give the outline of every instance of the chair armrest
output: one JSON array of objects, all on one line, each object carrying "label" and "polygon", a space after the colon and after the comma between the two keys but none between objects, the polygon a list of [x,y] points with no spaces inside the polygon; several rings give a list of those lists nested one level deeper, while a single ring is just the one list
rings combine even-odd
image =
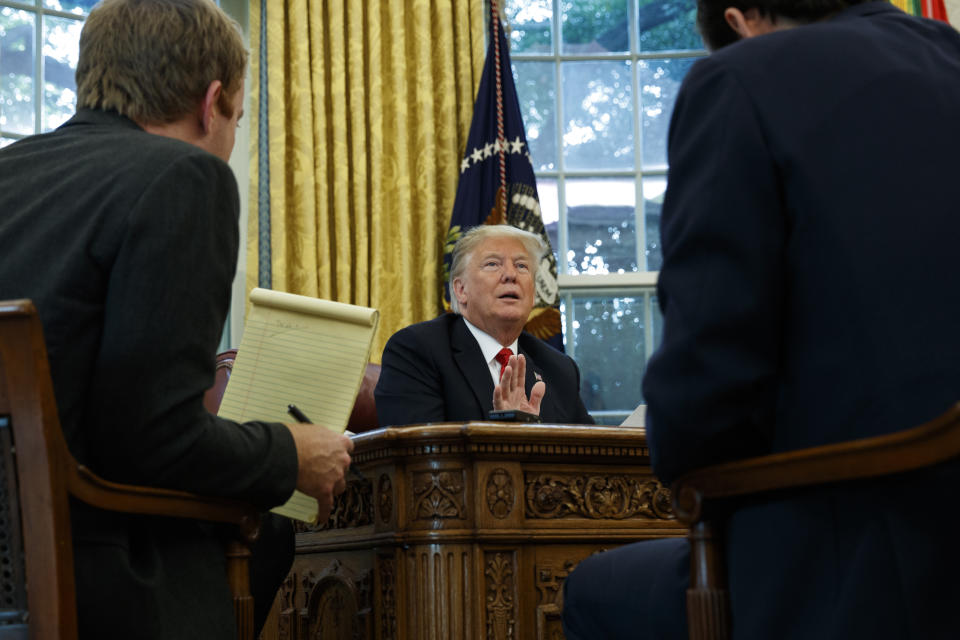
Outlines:
[{"label": "chair armrest", "polygon": [[67,489],[70,494],[89,505],[106,510],[129,513],[187,518],[206,521],[227,523],[237,525],[244,541],[250,544],[256,539],[259,527],[259,511],[254,507],[246,503],[228,499],[204,497],[180,491],[122,484],[104,480],[82,465],[67,465]]},{"label": "chair armrest", "polygon": [[843,481],[868,478],[915,470],[943,462],[960,455],[960,402],[937,418],[914,428],[885,435],[758,457],[708,467],[685,474],[673,484],[674,510],[678,520],[689,525],[705,518],[704,504],[719,499],[756,494],[784,489],[807,487]]}]

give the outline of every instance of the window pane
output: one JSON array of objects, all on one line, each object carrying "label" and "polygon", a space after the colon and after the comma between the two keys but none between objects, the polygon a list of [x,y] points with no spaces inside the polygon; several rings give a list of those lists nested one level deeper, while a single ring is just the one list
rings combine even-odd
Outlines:
[{"label": "window pane", "polygon": [[44,0],[44,5],[46,8],[85,16],[91,10],[98,0]]},{"label": "window pane", "polygon": [[636,201],[635,180],[624,178],[602,179],[568,179],[565,184],[569,249],[567,255],[567,272],[571,274],[600,274],[633,272],[638,270],[636,248],[635,215]]},{"label": "window pane", "polygon": [[659,271],[662,265],[662,251],[660,243],[660,224],[663,199],[666,188],[666,178],[662,176],[644,177],[642,184],[643,188],[645,235],[645,254],[647,271]]},{"label": "window pane", "polygon": [[46,16],[43,23],[44,41],[43,45],[44,83],[43,126],[44,130],[49,130],[57,127],[72,116],[76,107],[76,93],[75,74],[78,58],[79,37],[83,24],[80,20]]},{"label": "window pane", "polygon": [[556,179],[537,177],[537,188],[543,223],[557,261],[558,271],[562,273],[563,263],[559,258],[560,247],[558,234],[559,226],[559,212],[558,187]]},{"label": "window pane", "polygon": [[516,61],[513,67],[521,113],[523,119],[530,151],[535,170],[555,170],[557,161],[556,150],[556,110],[555,65],[550,62],[530,62]]},{"label": "window pane", "polygon": [[[598,422],[619,424],[628,413],[643,402],[641,386],[648,350],[645,320],[644,297],[642,293],[636,297],[573,296],[573,321],[572,334],[575,346],[575,358],[581,372],[581,395],[587,409],[593,413]],[[596,412],[617,412],[606,417]]]},{"label": "window pane", "polygon": [[661,344],[663,333],[663,319],[657,296],[652,294],[650,297],[650,308],[652,317],[653,333],[653,344],[650,352],[652,356],[652,352]]},{"label": "window pane", "polygon": [[0,10],[0,129],[13,133],[30,134],[35,133],[34,91],[35,87],[34,69],[35,41],[35,16],[28,12],[5,7]]},{"label": "window pane", "polygon": [[607,52],[627,52],[629,48],[627,9],[627,0],[565,0],[560,3],[561,13],[562,37],[561,54],[591,54]]},{"label": "window pane", "polygon": [[552,53],[552,0],[507,0],[505,10],[506,16],[510,29],[511,55],[518,53]]},{"label": "window pane", "polygon": [[565,168],[569,170],[588,169],[632,169],[634,165],[634,142],[630,61],[586,61],[562,63],[563,99],[563,148]]},{"label": "window pane", "polygon": [[665,167],[667,163],[666,144],[669,123],[681,82],[683,78],[696,59],[692,58],[639,60],[640,85],[640,100],[642,115],[643,168],[656,167]]},{"label": "window pane", "polygon": [[4,137],[0,137],[0,148],[2,148],[11,144],[17,140],[15,139]]},{"label": "window pane", "polygon": [[703,48],[703,44],[695,25],[696,15],[696,0],[639,0],[638,15],[639,49],[643,52],[674,50],[694,50]]}]

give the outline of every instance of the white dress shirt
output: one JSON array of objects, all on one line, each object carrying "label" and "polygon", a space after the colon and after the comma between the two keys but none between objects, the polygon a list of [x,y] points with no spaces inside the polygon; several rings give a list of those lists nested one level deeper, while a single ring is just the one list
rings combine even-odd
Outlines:
[{"label": "white dress shirt", "polygon": [[[466,326],[477,341],[486,362],[495,386],[499,384],[500,379],[501,367],[495,356],[504,346],[499,343],[496,339],[472,324],[463,317]],[[518,338],[512,344],[506,346],[512,351],[514,355],[518,355]]]}]

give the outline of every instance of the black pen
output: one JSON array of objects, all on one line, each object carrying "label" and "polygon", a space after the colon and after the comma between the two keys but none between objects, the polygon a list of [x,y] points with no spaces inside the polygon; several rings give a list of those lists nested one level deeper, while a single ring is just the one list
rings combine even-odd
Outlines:
[{"label": "black pen", "polygon": [[[298,423],[313,423],[295,404],[289,404],[287,411]],[[364,479],[363,475],[351,465],[348,470],[360,479]]]},{"label": "black pen", "polygon": [[297,422],[302,423],[311,423],[310,419],[295,405],[289,403],[288,408],[288,412]]}]

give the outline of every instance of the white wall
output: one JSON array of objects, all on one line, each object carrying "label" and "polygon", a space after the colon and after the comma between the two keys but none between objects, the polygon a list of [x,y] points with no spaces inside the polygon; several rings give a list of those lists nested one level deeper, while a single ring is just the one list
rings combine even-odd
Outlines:
[{"label": "white wall", "polygon": [[[251,84],[250,68],[248,64],[244,98],[244,117],[240,120],[230,164],[238,183],[240,200],[240,236],[238,260],[236,275],[233,283],[231,311],[228,321],[228,327],[221,344],[222,349],[238,346],[242,334],[245,306],[245,286],[247,266],[246,255],[250,186],[250,175],[249,168],[251,132],[250,127],[252,108],[249,98],[249,91]],[[250,42],[249,33],[248,0],[220,0],[221,7],[239,23],[243,30],[245,42],[248,48]]]}]

